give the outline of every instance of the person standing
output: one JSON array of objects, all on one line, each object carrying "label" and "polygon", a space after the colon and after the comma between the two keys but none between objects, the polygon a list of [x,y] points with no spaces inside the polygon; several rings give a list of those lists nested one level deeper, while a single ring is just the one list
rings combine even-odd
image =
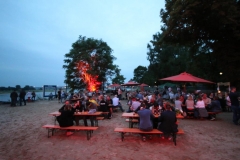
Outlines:
[{"label": "person standing", "polygon": [[238,98],[238,94],[236,92],[236,87],[232,86],[234,87],[231,87],[231,90],[229,96],[231,103],[231,109],[233,113],[233,123],[236,125],[238,125],[238,121],[240,118],[240,110]]},{"label": "person standing", "polygon": [[58,92],[58,101],[60,104],[61,100],[61,89],[59,89]]},{"label": "person standing", "polygon": [[118,88],[118,92],[116,93],[118,93],[118,97],[120,101],[122,98],[122,92],[121,88]]},{"label": "person standing", "polygon": [[17,93],[15,89],[13,92],[12,91],[10,95],[11,101],[11,106],[16,106],[18,94]]},{"label": "person standing", "polygon": [[113,112],[112,108],[113,104],[112,100],[109,95],[108,95],[106,99],[106,101],[108,108],[109,114],[108,115],[108,119],[111,119],[112,117],[112,112]]},{"label": "person standing", "polygon": [[35,91],[32,91],[31,96],[32,94],[31,100],[34,101],[35,101],[36,94]]},{"label": "person standing", "polygon": [[22,89],[19,96],[20,100],[19,98],[20,102],[20,106],[22,106],[22,102],[23,102],[25,106],[26,104],[26,99],[25,101],[26,92]]}]

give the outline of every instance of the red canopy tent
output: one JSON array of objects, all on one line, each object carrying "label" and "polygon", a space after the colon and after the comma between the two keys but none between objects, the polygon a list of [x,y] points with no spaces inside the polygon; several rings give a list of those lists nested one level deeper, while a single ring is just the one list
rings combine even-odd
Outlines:
[{"label": "red canopy tent", "polygon": [[120,87],[122,85],[118,84],[112,84],[107,87],[110,87],[112,88],[116,87]]},{"label": "red canopy tent", "polygon": [[141,91],[144,91],[144,87],[148,87],[149,85],[143,83],[140,85]]},{"label": "red canopy tent", "polygon": [[[186,72],[184,72],[178,75],[173,76],[161,79],[158,80],[162,80],[173,81],[179,82],[183,82],[187,83],[185,82],[201,83],[209,83],[213,84],[215,83],[210,81],[197,77],[192,75]],[[185,85],[183,90],[186,91],[186,88]]]},{"label": "red canopy tent", "polygon": [[[130,81],[124,84],[121,84],[121,86],[126,86],[124,87],[129,86],[137,86],[141,84],[139,83],[137,83],[133,81]],[[132,88],[131,89],[132,91]]]},{"label": "red canopy tent", "polygon": [[143,83],[139,86],[144,87],[148,87],[149,85]]},{"label": "red canopy tent", "polygon": [[178,82],[187,82],[202,83],[215,83],[198,77],[192,75],[186,72],[184,72],[178,75],[173,76],[161,79],[158,80],[162,80],[174,81]]},{"label": "red canopy tent", "polygon": [[124,84],[121,85],[123,86],[137,86],[141,84],[139,83],[137,83],[133,81],[130,81]]}]

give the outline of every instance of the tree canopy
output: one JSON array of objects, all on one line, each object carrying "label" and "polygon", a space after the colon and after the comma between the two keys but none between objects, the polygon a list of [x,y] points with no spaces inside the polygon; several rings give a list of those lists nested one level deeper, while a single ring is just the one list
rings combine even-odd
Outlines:
[{"label": "tree canopy", "polygon": [[[153,84],[158,79],[178,74],[185,71],[197,76],[216,82],[226,81],[230,81],[232,85],[237,85],[240,81],[240,73],[240,68],[238,63],[240,60],[239,51],[240,53],[240,1],[238,0],[187,0],[165,0],[166,3],[165,8],[160,10],[160,16],[163,23],[160,31],[153,35],[153,38],[147,46],[147,59],[150,63],[148,67],[144,71],[139,74],[135,72],[140,72],[139,65],[134,71],[134,79],[137,81],[144,83]],[[221,71],[223,75],[219,75]]]},{"label": "tree canopy", "polygon": [[138,66],[138,67],[134,69],[134,75],[133,80],[139,83],[143,83],[143,78],[145,73],[146,75],[147,69],[147,67],[141,66],[142,65]]},{"label": "tree canopy", "polygon": [[79,89],[83,89],[81,88],[87,87],[88,90],[93,91],[98,90],[101,86],[102,82],[105,82],[109,77],[113,75],[116,67],[113,62],[116,58],[111,54],[112,50],[107,44],[107,43],[101,40],[97,40],[92,38],[87,38],[79,35],[79,39],[76,42],[72,44],[72,48],[69,53],[66,53],[65,56],[63,68],[66,69],[65,82],[72,90]]},{"label": "tree canopy", "polygon": [[166,43],[175,46],[181,46],[188,47],[192,58],[201,59],[203,63],[201,66],[207,66],[212,68],[206,72],[212,75],[213,81],[220,81],[219,72],[223,73],[221,80],[226,81],[230,81],[236,84],[236,83],[240,81],[240,76],[234,76],[240,74],[240,68],[238,62],[240,59],[239,55],[240,49],[240,0],[218,0],[220,1],[212,0],[166,0],[165,9],[161,9],[160,14],[164,25],[162,27],[162,38],[157,41],[155,45],[161,45]]},{"label": "tree canopy", "polygon": [[123,84],[126,78],[122,75],[120,74],[121,70],[122,69],[118,69],[120,68],[116,65],[115,72],[115,76],[116,77],[112,78],[112,84],[116,83],[117,84]]}]

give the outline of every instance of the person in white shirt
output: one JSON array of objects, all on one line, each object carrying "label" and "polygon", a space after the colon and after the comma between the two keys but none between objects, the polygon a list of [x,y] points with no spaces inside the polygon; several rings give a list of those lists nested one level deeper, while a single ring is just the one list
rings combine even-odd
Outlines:
[{"label": "person in white shirt", "polygon": [[202,117],[200,118],[207,117],[208,117],[208,113],[205,107],[205,105],[204,100],[203,102],[201,95],[200,97],[199,95],[198,100],[195,106],[196,109],[194,111],[194,116],[197,118]]},{"label": "person in white shirt", "polygon": [[196,102],[195,108],[205,108],[205,104],[201,97],[199,95],[198,99],[197,104]]},{"label": "person in white shirt", "polygon": [[124,112],[124,111],[118,97],[117,96],[116,94],[112,100],[113,102],[113,108],[115,108],[119,107],[122,112]]},{"label": "person in white shirt", "polygon": [[121,101],[122,97],[122,92],[121,88],[118,88],[118,97]]},{"label": "person in white shirt", "polygon": [[180,112],[184,112],[182,110],[182,101],[179,100],[179,97],[176,97],[175,104],[175,108],[176,110],[180,110]]},{"label": "person in white shirt", "polygon": [[210,109],[211,99],[206,96],[208,95],[204,93],[202,97],[203,102],[204,100],[205,107],[208,111]]},{"label": "person in white shirt", "polygon": [[194,110],[194,104],[193,97],[190,95],[189,94],[187,101],[186,99],[186,104],[187,110],[191,110],[189,111]]},{"label": "person in white shirt", "polygon": [[231,111],[231,101],[228,93],[227,92],[226,103],[228,112],[229,111]]}]

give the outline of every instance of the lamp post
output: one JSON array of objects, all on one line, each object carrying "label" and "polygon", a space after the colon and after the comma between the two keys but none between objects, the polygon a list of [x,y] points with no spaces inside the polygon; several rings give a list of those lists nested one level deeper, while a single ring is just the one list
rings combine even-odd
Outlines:
[{"label": "lamp post", "polygon": [[220,85],[218,85],[218,93],[221,93],[220,86],[222,82],[222,78],[223,72],[219,72],[220,78],[219,77]]}]

